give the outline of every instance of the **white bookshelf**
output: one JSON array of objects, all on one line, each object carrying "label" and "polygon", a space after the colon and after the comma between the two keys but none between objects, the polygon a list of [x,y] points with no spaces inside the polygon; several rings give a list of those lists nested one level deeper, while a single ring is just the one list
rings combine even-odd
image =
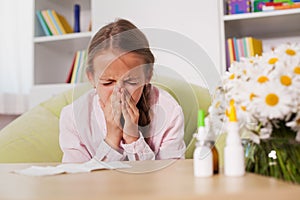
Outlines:
[{"label": "white bookshelf", "polygon": [[263,47],[264,51],[268,51],[273,47],[279,44],[289,42],[300,42],[300,28],[299,24],[300,14],[300,9],[293,9],[279,10],[264,12],[257,12],[240,14],[228,15],[225,14],[225,0],[219,9],[224,12],[220,19],[221,23],[222,47],[222,55],[223,65],[224,67],[226,62],[226,58],[225,43],[227,38],[234,37],[240,38],[238,37],[252,36],[259,39],[263,40]]},{"label": "white bookshelf", "polygon": [[[226,66],[225,42],[228,37],[239,37],[252,36],[263,40],[264,49],[266,50],[274,45],[284,42],[300,42],[300,26],[298,26],[300,17],[300,9],[296,9],[229,15],[225,15],[224,0],[212,0],[203,7],[201,3],[195,0],[188,3],[184,3],[178,0],[169,0],[162,3],[157,7],[158,0],[151,2],[141,2],[137,0],[129,0],[125,2],[114,0],[106,2],[105,7],[101,1],[93,0],[35,0],[35,11],[39,9],[53,9],[65,16],[72,27],[73,25],[73,6],[76,2],[81,5],[81,33],[76,33],[57,36],[43,36],[41,28],[34,13],[34,20],[35,28],[33,40],[34,49],[33,58],[33,91],[35,87],[53,91],[58,90],[56,86],[63,88],[69,88],[65,82],[75,51],[79,50],[86,49],[93,33],[87,31],[92,15],[93,29],[97,29],[119,17],[123,17],[135,22],[138,27],[147,28],[159,28],[172,30],[185,35],[196,42],[205,49],[220,73],[225,72]],[[175,69],[178,63],[166,63]],[[187,73],[187,78],[197,81],[199,79],[192,77]],[[172,5],[172,10],[167,6]],[[165,11],[169,11],[166,17]],[[50,91],[49,97],[53,95]],[[166,59],[168,62],[173,59]],[[114,6],[118,3],[119,7]]]},{"label": "white bookshelf", "polygon": [[[49,98],[58,93],[70,88],[70,85],[65,82],[72,64],[73,58],[76,51],[87,49],[92,33],[89,29],[91,21],[91,0],[34,0],[34,9],[33,18],[34,22],[33,51],[33,77],[31,95],[36,98],[30,98],[29,103],[30,107],[32,107],[39,103],[43,100]],[[73,9],[75,4],[80,4],[80,24],[81,32],[61,35],[45,36],[35,13],[37,10],[52,9],[66,18],[71,27],[73,27],[74,21],[74,13]],[[38,98],[39,94],[44,98]],[[47,92],[42,92],[42,90],[49,91]]]}]

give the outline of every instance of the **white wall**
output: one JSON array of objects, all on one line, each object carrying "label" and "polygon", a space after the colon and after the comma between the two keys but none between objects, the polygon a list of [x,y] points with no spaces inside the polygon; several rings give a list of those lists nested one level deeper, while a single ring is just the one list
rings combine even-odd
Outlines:
[{"label": "white wall", "polygon": [[[202,66],[196,66],[198,67],[211,68],[216,67],[218,71],[221,69],[220,32],[220,20],[219,4],[218,0],[191,0],[187,1],[177,0],[152,0],[148,1],[134,0],[114,0],[106,1],[92,0],[93,31],[97,31],[101,27],[106,24],[113,21],[117,18],[127,18],[140,28],[150,28],[167,29],[176,32],[185,36],[201,46],[211,59],[212,63],[204,62]],[[185,78],[197,84],[202,84],[204,80],[188,63],[177,55],[165,51],[155,50],[154,54],[156,55],[157,63],[161,65],[167,66],[173,69]],[[189,54],[198,54],[191,49]],[[150,40],[150,46],[152,36],[147,35]],[[214,79],[214,77],[209,77],[210,79]]]}]

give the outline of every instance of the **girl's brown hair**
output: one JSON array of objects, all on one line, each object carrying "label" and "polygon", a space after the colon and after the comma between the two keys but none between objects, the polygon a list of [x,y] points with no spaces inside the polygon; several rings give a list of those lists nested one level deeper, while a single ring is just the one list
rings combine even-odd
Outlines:
[{"label": "girl's brown hair", "polygon": [[[143,58],[145,63],[144,70],[146,79],[149,80],[151,79],[153,72],[153,65],[155,60],[153,55],[149,47],[148,41],[145,35],[134,25],[130,21],[123,19],[119,19],[101,28],[95,35],[90,42],[88,49],[87,67],[86,72],[94,74],[93,61],[95,57],[99,52],[103,52],[109,50],[113,51],[117,51],[121,53],[127,53],[132,52],[137,54]],[[150,113],[150,98],[151,84],[146,84],[143,89],[143,92],[139,101],[137,104],[137,108],[139,109],[139,126],[145,126],[149,124],[151,120]]]}]

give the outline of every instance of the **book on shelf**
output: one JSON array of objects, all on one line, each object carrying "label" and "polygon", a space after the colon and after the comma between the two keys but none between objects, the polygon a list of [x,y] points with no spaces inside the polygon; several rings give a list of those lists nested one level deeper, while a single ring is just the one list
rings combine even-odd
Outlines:
[{"label": "book on shelf", "polygon": [[229,67],[232,62],[235,60],[234,55],[233,48],[233,44],[232,40],[233,40],[232,38],[228,38],[227,41],[227,45],[228,49],[226,51],[228,52],[229,56],[228,55],[229,60],[228,63],[229,65],[226,65]]},{"label": "book on shelf", "polygon": [[241,60],[241,58],[246,57],[261,56],[263,49],[262,44],[262,40],[252,37],[248,37],[238,38],[235,37],[231,38],[227,38],[226,45],[226,54],[228,54],[226,60],[226,64],[228,68],[230,66],[232,62]]},{"label": "book on shelf", "polygon": [[59,13],[56,12],[58,18],[62,26],[66,33],[73,33],[73,31],[70,25],[64,16],[59,14]]},{"label": "book on shelf", "polygon": [[80,50],[75,53],[75,54],[72,61],[72,64],[68,73],[68,75],[66,79],[66,83],[77,83],[84,82],[86,81],[85,72],[85,67],[86,59],[87,55],[86,50]]},{"label": "book on shelf", "polygon": [[54,26],[56,30],[59,35],[62,35],[63,33],[58,24],[58,20],[57,22],[52,13],[52,12],[53,11],[48,9],[47,12],[50,17],[50,19],[54,25]]},{"label": "book on shelf", "polygon": [[246,42],[248,43],[246,44],[250,46],[250,56],[254,56],[258,55],[261,56],[262,54],[263,49],[262,45],[262,41],[258,39],[252,37],[248,37],[246,38],[250,41]]},{"label": "book on shelf", "polygon": [[227,12],[225,12],[229,15],[233,14],[237,14],[253,12],[262,12],[278,10],[300,8],[300,0],[226,0],[226,4]]},{"label": "book on shelf", "polygon": [[51,13],[57,25],[59,30],[60,30],[62,34],[72,33],[73,32],[68,22],[67,21],[62,15],[58,14],[55,10],[51,10]]},{"label": "book on shelf", "polygon": [[240,61],[240,54],[237,42],[237,38],[235,36],[233,39],[233,46],[235,57],[235,59],[236,61]]},{"label": "book on shelf", "polygon": [[41,12],[43,17],[45,20],[48,26],[52,33],[52,35],[58,35],[58,31],[56,29],[54,24],[49,15],[47,10],[42,10]]},{"label": "book on shelf", "polygon": [[275,3],[270,2],[272,3],[266,3],[263,5],[262,6],[262,11],[267,11],[280,10],[291,9],[300,8],[300,4],[299,2],[291,3],[285,3],[281,2]]},{"label": "book on shelf", "polygon": [[227,0],[227,14],[231,15],[232,14],[236,14],[247,13],[251,12],[251,0]]},{"label": "book on shelf", "polygon": [[51,36],[52,34],[52,33],[49,28],[45,20],[42,15],[41,11],[39,10],[37,10],[36,13],[39,23],[41,26],[43,31],[46,36]]},{"label": "book on shelf", "polygon": [[[68,33],[72,33],[73,31],[67,20],[66,21],[65,17],[57,13],[55,10],[46,9],[44,10],[40,10],[36,11],[39,21],[46,36],[55,35],[60,35]],[[46,29],[48,26],[48,32],[47,29]]]},{"label": "book on shelf", "polygon": [[70,68],[65,82],[67,83],[71,83],[72,75],[73,72],[76,59],[76,57],[77,51],[73,57],[73,60]]}]

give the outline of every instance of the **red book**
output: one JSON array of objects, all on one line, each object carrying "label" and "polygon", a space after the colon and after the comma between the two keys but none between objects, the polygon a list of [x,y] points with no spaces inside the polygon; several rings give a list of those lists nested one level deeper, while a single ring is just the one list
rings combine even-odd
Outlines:
[{"label": "red book", "polygon": [[232,46],[233,52],[233,60],[236,61],[237,60],[235,50],[234,39],[232,39],[231,41],[232,45],[231,43]]},{"label": "red book", "polygon": [[277,3],[271,2],[265,2],[265,6],[281,6],[284,4],[281,2],[275,2]]},{"label": "red book", "polygon": [[76,57],[77,54],[75,52],[75,55],[74,55],[71,67],[68,73],[68,75],[65,82],[67,83],[71,83],[71,79],[74,68]]}]

